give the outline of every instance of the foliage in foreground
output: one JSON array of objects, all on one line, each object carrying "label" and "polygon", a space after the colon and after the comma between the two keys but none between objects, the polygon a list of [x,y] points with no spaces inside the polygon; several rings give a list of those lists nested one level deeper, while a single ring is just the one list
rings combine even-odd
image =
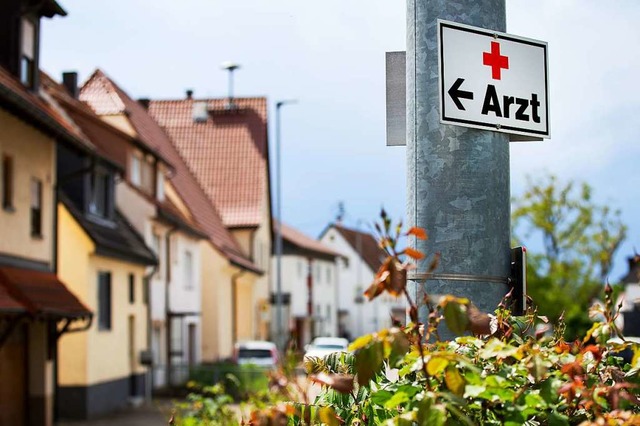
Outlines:
[{"label": "foliage in foreground", "polygon": [[[310,380],[322,385],[322,391],[312,404],[305,400],[307,393],[300,385],[289,363],[271,377],[271,391],[252,404],[240,424],[255,425],[446,425],[633,425],[640,424],[639,391],[640,349],[627,342],[612,343],[611,338],[619,334],[614,322],[617,315],[610,286],[605,289],[605,306],[596,306],[593,311],[598,320],[581,340],[570,342],[564,340],[562,323],[548,336],[547,319],[531,309],[521,318],[510,314],[510,298],[506,296],[492,316],[481,313],[466,299],[445,296],[435,304],[427,297],[422,302],[430,308],[427,324],[419,324],[416,304],[406,291],[406,273],[412,266],[405,258],[421,259],[425,255],[412,249],[396,250],[401,236],[427,237],[422,229],[414,228],[403,234],[400,226],[392,228],[389,219],[383,214],[383,224],[379,227],[381,245],[389,255],[366,294],[370,300],[385,292],[408,300],[411,323],[402,328],[391,328],[358,338],[350,347],[352,353],[335,354],[306,362]],[[180,425],[239,424],[235,419],[213,418],[196,414],[177,417]],[[443,321],[450,330],[460,336],[450,341],[440,341],[437,332]],[[626,350],[633,354],[628,364],[619,355]],[[201,395],[195,398],[200,407],[207,398]],[[432,272],[438,263],[432,262]]]}]

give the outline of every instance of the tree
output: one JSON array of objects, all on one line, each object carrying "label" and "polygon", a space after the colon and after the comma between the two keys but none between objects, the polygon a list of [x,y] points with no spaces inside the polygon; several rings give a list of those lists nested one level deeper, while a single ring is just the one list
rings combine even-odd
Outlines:
[{"label": "tree", "polygon": [[626,226],[621,222],[620,211],[592,201],[592,188],[586,183],[570,182],[563,184],[553,175],[534,182],[530,177],[527,188],[520,198],[514,199],[512,213],[514,239],[520,243],[534,240],[530,238],[542,237],[542,250],[538,252],[528,250],[527,288],[529,294],[539,308],[539,314],[548,316],[552,320],[558,320],[563,312],[567,323],[567,338],[582,334],[590,324],[587,314],[590,303],[600,293],[603,283],[608,280],[615,254],[626,235]]}]

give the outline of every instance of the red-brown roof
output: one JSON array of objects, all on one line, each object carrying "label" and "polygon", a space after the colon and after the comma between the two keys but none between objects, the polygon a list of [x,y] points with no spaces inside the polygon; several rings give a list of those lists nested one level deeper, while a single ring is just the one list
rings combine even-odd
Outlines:
[{"label": "red-brown roof", "polygon": [[[13,301],[18,302],[26,311],[35,316],[43,316],[75,318],[91,317],[91,313],[65,285],[51,272],[45,272],[9,267],[0,267],[0,289],[4,289]],[[5,300],[0,293],[0,303]],[[0,309],[4,306],[0,305]]]},{"label": "red-brown roof", "polygon": [[379,246],[377,241],[371,234],[357,230],[344,227],[343,225],[333,224],[332,226],[342,235],[349,244],[361,257],[374,273],[377,272],[386,256],[386,253]]},{"label": "red-brown roof", "polygon": [[[150,101],[149,113],[166,131],[196,178],[209,197],[219,210],[225,225],[229,227],[248,227],[259,226],[263,219],[264,206],[269,206],[267,128],[267,103],[265,98],[234,98],[236,108],[232,111],[225,111],[227,101],[223,99],[177,100]],[[209,112],[206,121],[196,122],[193,118],[193,108],[196,103],[206,103]]]},{"label": "red-brown roof", "polygon": [[27,312],[24,306],[14,298],[10,294],[6,288],[0,283],[0,313],[6,314],[7,313],[18,313]]},{"label": "red-brown roof", "polygon": [[[292,244],[305,251],[322,255],[327,255],[333,257],[343,256],[322,243],[283,223],[281,223],[282,239]],[[274,227],[278,226],[278,222],[274,220]]]},{"label": "red-brown roof", "polygon": [[48,101],[46,94],[42,92],[36,93],[29,90],[5,69],[0,66],[0,106],[8,109],[48,134],[89,152],[94,152],[95,148],[84,134],[75,127],[71,126],[57,108]]},{"label": "red-brown roof", "polygon": [[238,243],[225,227],[213,201],[209,199],[181,157],[168,136],[158,124],[147,114],[146,110],[115,85],[104,73],[98,70],[93,75],[88,82],[90,90],[85,91],[86,85],[81,89],[81,99],[90,99],[89,105],[94,108],[97,114],[113,114],[123,105],[127,106],[129,113],[129,120],[136,129],[144,129],[145,137],[153,141],[154,147],[166,157],[168,162],[173,166],[174,172],[170,181],[187,206],[199,228],[205,232],[214,246],[233,263],[243,268],[256,272],[262,272],[243,253]]},{"label": "red-brown roof", "polygon": [[172,166],[168,157],[168,147],[162,140],[167,137],[162,130],[149,115],[144,107],[138,102],[132,99],[111,79],[101,70],[97,69],[84,84],[80,90],[79,99],[89,105],[95,113],[101,116],[126,114],[138,137],[144,144],[146,148],[165,162]]}]

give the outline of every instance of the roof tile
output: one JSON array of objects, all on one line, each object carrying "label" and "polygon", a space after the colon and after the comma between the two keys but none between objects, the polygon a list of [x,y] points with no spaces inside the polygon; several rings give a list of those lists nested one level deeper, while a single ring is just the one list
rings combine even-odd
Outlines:
[{"label": "roof tile", "polygon": [[[225,110],[226,100],[220,99],[151,101],[149,108],[150,114],[167,132],[183,158],[209,198],[215,203],[219,210],[225,225],[229,227],[259,226],[262,221],[264,205],[269,203],[268,196],[268,162],[266,121],[267,117],[267,104],[265,98],[234,98],[236,109],[231,111]],[[206,122],[196,122],[193,118],[194,104],[206,102],[209,113]]]},{"label": "roof tile", "polygon": [[374,237],[368,233],[353,229],[347,228],[339,224],[334,224],[335,229],[342,235],[349,244],[362,258],[374,273],[377,272],[387,255],[380,247]]}]

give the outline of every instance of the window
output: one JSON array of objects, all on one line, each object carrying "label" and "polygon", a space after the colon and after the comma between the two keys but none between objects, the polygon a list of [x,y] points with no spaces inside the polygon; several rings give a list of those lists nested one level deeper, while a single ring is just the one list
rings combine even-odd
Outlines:
[{"label": "window", "polygon": [[98,330],[110,330],[112,317],[111,314],[111,272],[98,272],[98,299],[97,310]]},{"label": "window", "polygon": [[163,172],[161,170],[157,170],[156,183],[156,196],[157,200],[162,201],[164,201],[165,195],[164,191],[164,187],[165,181]]},{"label": "window", "polygon": [[158,233],[154,232],[152,235],[152,249],[158,260],[158,264],[156,274],[156,278],[162,279],[163,275],[163,266],[162,262],[163,258],[162,253],[162,244],[161,237]]},{"label": "window", "polygon": [[185,251],[184,256],[184,280],[185,280],[184,284],[186,289],[193,289],[193,264],[192,253],[189,251]]},{"label": "window", "polygon": [[134,305],[135,301],[135,275],[131,272],[128,277],[129,291],[129,303]]},{"label": "window", "polygon": [[153,195],[155,183],[155,179],[154,166],[147,159],[143,158],[140,163],[141,167],[140,172],[140,187],[146,194]]},{"label": "window", "polygon": [[89,211],[91,213],[104,218],[110,218],[111,216],[113,191],[112,177],[108,172],[102,171],[98,171],[93,175],[92,194]]},{"label": "window", "polygon": [[13,180],[14,176],[13,167],[14,169],[13,157],[7,155],[3,155],[2,162],[2,205],[4,209],[9,210],[13,210],[13,204],[14,184]]},{"label": "window", "polygon": [[140,186],[141,182],[141,159],[136,155],[132,155],[131,160],[130,179],[131,183],[135,186]]},{"label": "window", "polygon": [[331,266],[327,266],[327,275],[326,273],[327,278],[327,282],[330,283],[331,283],[332,279],[332,268]]},{"label": "window", "polygon": [[31,88],[34,88],[35,74],[36,43],[37,41],[37,24],[29,18],[23,18],[21,27],[22,44],[20,58],[20,79],[23,84]]},{"label": "window", "polygon": [[303,269],[304,271],[303,263],[302,261],[298,261],[297,266],[298,276],[299,278],[303,278]]},{"label": "window", "polygon": [[31,178],[31,198],[30,207],[31,229],[31,235],[37,237],[42,236],[42,183],[40,179]]}]

